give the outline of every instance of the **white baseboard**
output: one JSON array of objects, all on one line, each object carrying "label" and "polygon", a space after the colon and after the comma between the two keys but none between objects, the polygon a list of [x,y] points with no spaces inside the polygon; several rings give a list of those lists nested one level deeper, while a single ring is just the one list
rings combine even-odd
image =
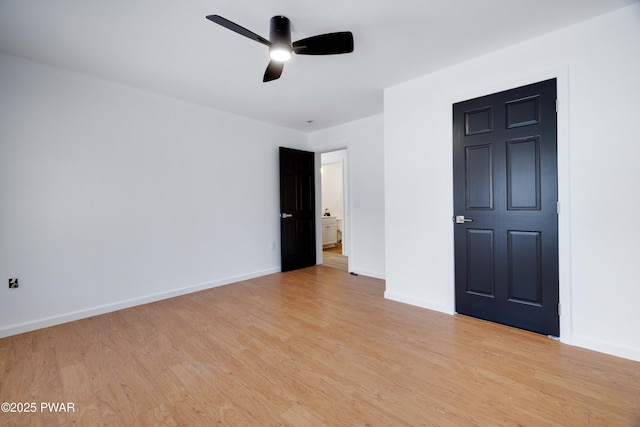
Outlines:
[{"label": "white baseboard", "polygon": [[387,299],[408,304],[452,315],[455,313],[442,303],[425,300],[385,291],[384,296]]},{"label": "white baseboard", "polygon": [[246,274],[194,285],[117,302],[47,317],[26,322],[7,326],[0,328],[0,338],[6,337],[36,330],[94,316],[116,311],[161,300],[167,299],[196,292],[275,273],[280,272],[280,267],[273,268]]},{"label": "white baseboard", "polygon": [[376,278],[378,279],[385,280],[386,278],[384,273],[377,272],[365,270],[357,269],[351,269],[350,272],[360,275]]},{"label": "white baseboard", "polygon": [[623,346],[608,342],[580,335],[574,335],[572,336],[571,345],[572,345],[599,352],[615,356],[640,362],[640,349]]}]

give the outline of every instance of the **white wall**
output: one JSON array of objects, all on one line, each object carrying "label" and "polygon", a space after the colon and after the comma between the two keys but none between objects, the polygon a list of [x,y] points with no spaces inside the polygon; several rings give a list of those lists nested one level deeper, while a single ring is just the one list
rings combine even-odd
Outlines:
[{"label": "white wall", "polygon": [[[215,111],[206,108],[2,54],[0,58],[0,275],[0,337],[115,309],[264,274],[280,271],[279,230],[278,145],[309,149],[305,134]],[[19,277],[20,288],[8,290],[7,278]]]},{"label": "white wall", "polygon": [[383,115],[374,116],[309,134],[309,141],[313,150],[319,153],[344,148],[348,150],[347,182],[350,204],[347,217],[348,237],[349,268],[352,272],[373,277],[385,278],[384,235],[384,210],[385,198],[384,194]]},{"label": "white wall", "polygon": [[636,128],[640,110],[640,3],[603,16],[388,89],[385,93],[385,161],[387,297],[450,313],[454,311],[452,196],[452,103],[552,77],[558,77],[560,106],[559,117],[559,153],[561,302],[563,306],[561,320],[561,339],[565,342],[640,361],[640,311],[636,308],[640,295],[640,278],[637,265],[640,260],[640,227],[624,219],[625,215],[635,216],[640,210],[640,193],[637,173],[640,150]]},{"label": "white wall", "polygon": [[325,210],[328,210],[331,215],[338,218],[343,218],[343,165],[341,161],[337,163],[323,163],[322,166],[321,180],[322,190],[322,200],[321,211],[324,215]]}]

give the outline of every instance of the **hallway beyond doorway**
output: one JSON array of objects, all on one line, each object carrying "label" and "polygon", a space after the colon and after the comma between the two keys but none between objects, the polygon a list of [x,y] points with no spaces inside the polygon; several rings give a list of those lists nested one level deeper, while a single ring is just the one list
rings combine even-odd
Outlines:
[{"label": "hallway beyond doorway", "polygon": [[342,243],[338,243],[333,247],[327,248],[323,250],[322,255],[323,255],[322,260],[324,266],[341,270],[348,271],[348,257],[343,254]]}]

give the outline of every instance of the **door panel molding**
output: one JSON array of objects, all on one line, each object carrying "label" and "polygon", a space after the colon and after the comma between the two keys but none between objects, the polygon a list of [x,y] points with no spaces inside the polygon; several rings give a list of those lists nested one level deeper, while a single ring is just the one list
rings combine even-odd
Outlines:
[{"label": "door panel molding", "polygon": [[485,144],[465,147],[465,172],[466,180],[465,187],[466,209],[471,210],[479,209],[486,210],[492,210],[494,205],[493,162],[493,152],[491,144]]},{"label": "door panel molding", "polygon": [[540,179],[541,175],[540,154],[540,136],[534,136],[514,139],[506,141],[507,181],[507,210],[541,210],[541,196]]}]

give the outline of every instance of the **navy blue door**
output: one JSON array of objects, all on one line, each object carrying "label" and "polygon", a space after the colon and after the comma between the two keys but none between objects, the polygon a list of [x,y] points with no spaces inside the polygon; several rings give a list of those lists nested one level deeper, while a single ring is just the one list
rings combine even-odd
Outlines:
[{"label": "navy blue door", "polygon": [[454,215],[456,312],[549,335],[559,336],[558,302],[559,298],[557,195],[556,79],[542,82],[458,103],[453,106],[454,138]]}]

